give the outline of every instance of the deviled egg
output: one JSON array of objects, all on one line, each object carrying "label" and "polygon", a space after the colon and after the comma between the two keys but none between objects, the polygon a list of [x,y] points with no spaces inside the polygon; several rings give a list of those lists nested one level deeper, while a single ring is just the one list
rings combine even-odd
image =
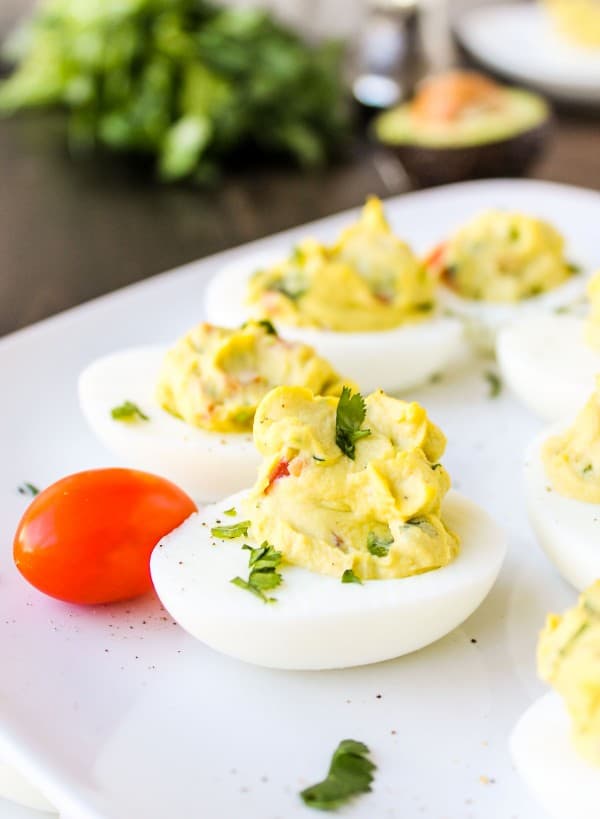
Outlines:
[{"label": "deviled egg", "polygon": [[255,410],[262,397],[275,385],[286,384],[306,386],[318,394],[340,394],[343,380],[329,363],[306,345],[282,340],[268,321],[248,323],[239,329],[227,329],[204,323],[191,330],[170,349],[154,346],[132,348],[103,357],[86,368],[79,378],[79,397],[82,411],[91,428],[107,448],[130,466],[156,473],[173,480],[198,500],[213,501],[250,484],[254,480],[259,460],[251,435]]},{"label": "deviled egg", "polygon": [[528,450],[525,469],[525,488],[530,519],[542,547],[565,579],[580,591],[600,577],[600,550],[598,543],[600,528],[600,379],[595,391],[572,425],[565,429],[564,424],[551,428],[538,437]]},{"label": "deviled egg", "polygon": [[485,598],[496,579],[505,555],[505,537],[486,513],[456,492],[449,492],[450,478],[439,460],[445,450],[445,438],[420,405],[395,399],[379,391],[365,398],[344,388],[341,397],[315,397],[308,388],[280,387],[269,393],[258,407],[254,424],[255,442],[263,460],[254,486],[192,516],[157,545],[150,560],[153,583],[164,606],[186,631],[218,651],[257,665],[291,669],[326,669],[374,663],[414,651],[444,636],[467,618]]},{"label": "deviled egg", "polygon": [[326,246],[309,239],[300,242],[289,257],[281,261],[245,258],[216,275],[207,287],[206,312],[210,321],[232,327],[249,317],[269,319],[288,338],[307,342],[367,391],[382,388],[388,391],[405,389],[423,383],[459,356],[462,350],[462,326],[456,319],[442,316],[437,305],[434,278],[419,261],[408,246],[394,235],[385,218],[381,202],[375,198],[369,198],[357,223],[344,230],[334,246]]},{"label": "deviled egg", "polygon": [[504,379],[515,394],[530,410],[545,420],[556,421],[573,415],[583,403],[593,386],[595,376],[600,370],[600,273],[596,273],[588,282],[587,291],[591,308],[587,320],[575,314],[559,313],[527,317],[503,329],[498,336],[497,356]]},{"label": "deviled egg", "polygon": [[521,317],[544,310],[548,311],[569,305],[581,297],[584,285],[576,267],[565,257],[565,242],[559,232],[547,222],[522,213],[499,210],[489,210],[477,215],[433,251],[425,261],[431,273],[439,277],[441,284],[440,299],[448,310],[466,321],[472,338],[479,347],[493,347],[496,333],[502,326]]},{"label": "deviled egg", "polygon": [[511,752],[517,770],[552,819],[588,819],[596,813],[600,804],[600,582],[595,582],[579,599],[578,604],[562,616],[549,615],[538,645],[538,667],[540,676],[557,690],[537,701],[520,719],[511,737]]}]

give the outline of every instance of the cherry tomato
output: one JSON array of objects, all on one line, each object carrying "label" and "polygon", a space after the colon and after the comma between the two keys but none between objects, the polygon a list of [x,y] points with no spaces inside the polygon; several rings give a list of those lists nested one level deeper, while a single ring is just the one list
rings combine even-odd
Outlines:
[{"label": "cherry tomato", "polygon": [[152,549],[162,537],[182,523],[197,507],[185,493],[166,479],[135,470],[112,468],[85,471],[63,478],[37,495],[21,519],[14,540],[14,558],[16,566],[25,578],[40,591],[67,602],[82,604],[108,603],[130,598],[143,594],[152,588],[149,565]]}]

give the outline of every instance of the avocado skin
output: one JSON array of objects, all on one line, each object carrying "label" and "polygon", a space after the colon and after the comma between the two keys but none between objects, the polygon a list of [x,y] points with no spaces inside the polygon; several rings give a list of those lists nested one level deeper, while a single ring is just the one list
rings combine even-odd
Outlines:
[{"label": "avocado skin", "polygon": [[398,157],[412,183],[419,187],[427,187],[457,182],[470,179],[497,177],[511,177],[524,175],[541,155],[553,130],[551,116],[538,125],[510,138],[466,147],[427,147],[416,144],[391,145],[375,138],[379,144],[384,145]]}]

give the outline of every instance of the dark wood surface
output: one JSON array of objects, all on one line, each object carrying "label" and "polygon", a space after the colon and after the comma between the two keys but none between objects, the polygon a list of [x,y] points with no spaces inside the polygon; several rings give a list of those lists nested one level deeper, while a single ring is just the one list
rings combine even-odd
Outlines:
[{"label": "dark wood surface", "polygon": [[[148,168],[118,158],[73,159],[65,148],[62,117],[58,114],[34,114],[0,121],[0,336],[86,300],[208,254],[359,204],[369,192],[387,196],[410,188],[396,164],[379,150],[359,142],[343,162],[325,171],[307,173],[288,168],[252,168],[227,175],[219,187],[209,192],[183,186],[162,186],[154,181]],[[600,120],[587,114],[558,116],[555,138],[535,172],[536,177],[600,189]]]}]

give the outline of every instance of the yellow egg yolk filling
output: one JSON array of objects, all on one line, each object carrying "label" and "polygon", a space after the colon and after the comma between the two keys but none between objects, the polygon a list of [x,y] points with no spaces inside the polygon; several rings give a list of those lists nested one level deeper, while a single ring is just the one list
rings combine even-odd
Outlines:
[{"label": "yellow egg yolk filling", "polygon": [[257,543],[267,541],[283,554],[284,560],[315,572],[340,577],[349,569],[360,579],[399,578],[437,569],[450,563],[459,551],[458,537],[447,529],[441,517],[441,504],[451,482],[439,459],[445,450],[445,438],[420,405],[397,400],[379,391],[365,398],[365,413],[352,460],[336,443],[338,398],[316,397],[309,390],[296,387],[282,387],[272,391],[260,404],[255,417],[254,441],[263,458],[257,481],[247,502],[247,516],[251,521],[250,534]]},{"label": "yellow egg yolk filling", "polygon": [[513,303],[547,292],[566,282],[573,273],[573,268],[564,257],[564,238],[548,223],[521,213],[496,210],[491,210],[480,214],[466,224],[446,243],[429,257],[429,267],[443,277],[448,285],[465,298],[498,303]]},{"label": "yellow egg yolk filling", "polygon": [[249,322],[240,329],[227,329],[204,323],[197,326],[180,339],[164,358],[158,381],[156,393],[159,404],[167,411],[194,426],[215,432],[242,433],[251,432],[256,408],[264,396],[275,386],[286,384],[305,386],[317,394],[338,395],[343,387],[341,378],[328,362],[307,345],[285,341],[278,336],[268,322]]},{"label": "yellow egg yolk filling", "polygon": [[335,245],[329,247],[307,239],[298,245],[291,257],[272,267],[255,273],[249,283],[247,303],[255,318],[269,318],[279,324],[310,327],[342,332],[387,330],[408,322],[418,321],[430,315],[435,306],[433,278],[406,244],[395,236],[385,218],[380,200],[373,197],[368,200],[357,223],[344,230]]},{"label": "yellow egg yolk filling", "polygon": [[546,441],[542,449],[542,457],[546,473],[554,489],[563,496],[590,503],[600,503],[600,378],[597,378],[595,391],[577,417],[574,423],[566,432],[552,437]]},{"label": "yellow egg yolk filling", "polygon": [[545,0],[546,6],[550,12],[560,32],[567,38],[577,44],[590,47],[600,47],[600,3],[596,0]]},{"label": "yellow egg yolk filling", "polygon": [[596,272],[589,280],[587,286],[587,293],[590,305],[590,311],[585,324],[585,342],[594,349],[600,351],[600,272]]},{"label": "yellow egg yolk filling", "polygon": [[563,615],[549,615],[538,645],[538,668],[540,676],[555,688],[564,701],[572,721],[572,737],[578,752],[594,765],[600,766],[600,580],[580,595],[578,604]]}]

